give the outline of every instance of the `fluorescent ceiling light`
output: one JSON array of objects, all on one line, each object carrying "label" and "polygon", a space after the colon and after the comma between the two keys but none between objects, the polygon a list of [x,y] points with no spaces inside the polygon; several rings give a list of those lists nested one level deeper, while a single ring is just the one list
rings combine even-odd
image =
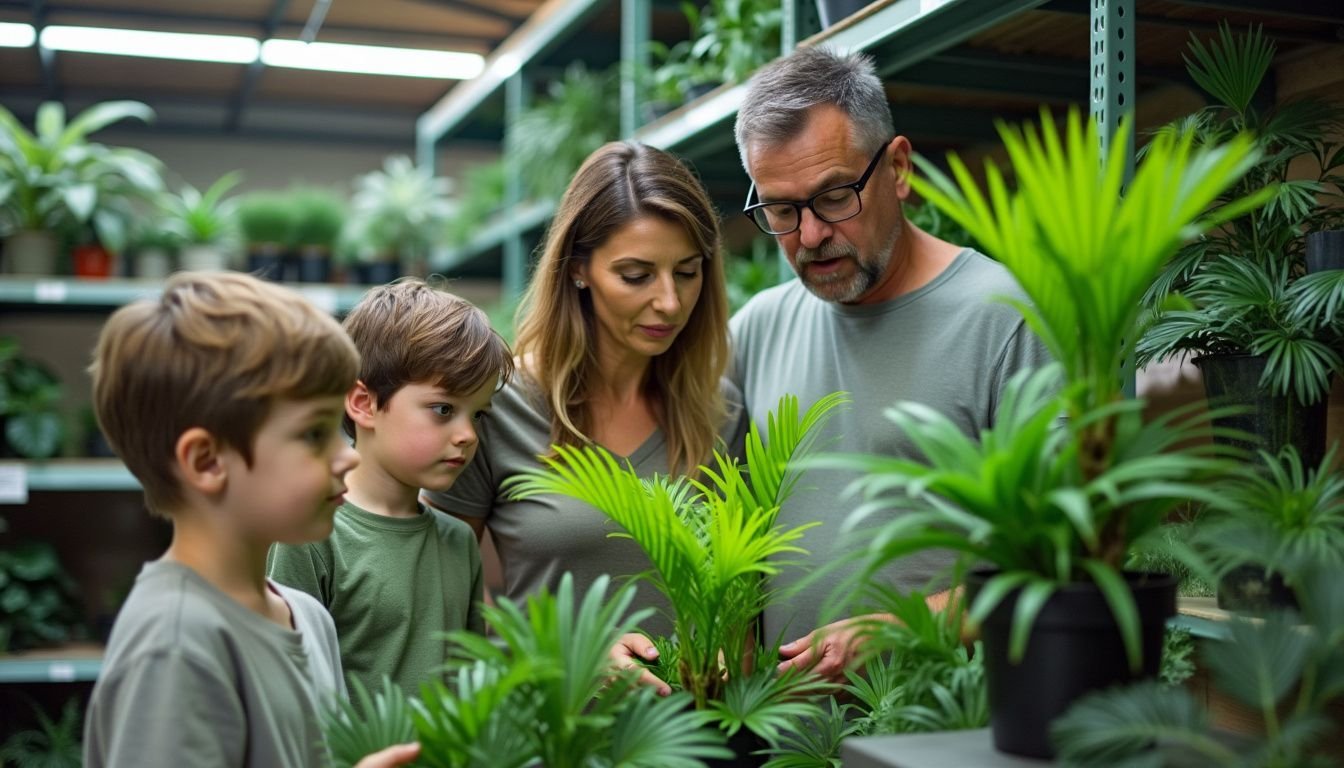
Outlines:
[{"label": "fluorescent ceiling light", "polygon": [[268,66],[366,74],[389,75],[445,79],[470,79],[480,74],[484,66],[483,57],[471,53],[331,43],[305,43],[301,41],[272,39],[261,45],[261,60]]},{"label": "fluorescent ceiling light", "polygon": [[20,23],[0,23],[0,47],[13,47],[22,48],[32,46],[36,39],[35,29],[32,25]]},{"label": "fluorescent ceiling light", "polygon": [[258,40],[249,37],[200,34],[193,34],[91,27],[47,26],[41,32],[41,45],[52,50],[185,60],[230,63],[249,63],[256,60],[259,49]]}]

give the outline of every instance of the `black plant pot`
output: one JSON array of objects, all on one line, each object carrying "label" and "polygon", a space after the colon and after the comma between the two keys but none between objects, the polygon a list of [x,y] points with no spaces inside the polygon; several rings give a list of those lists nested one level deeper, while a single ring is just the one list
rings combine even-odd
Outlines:
[{"label": "black plant pot", "polygon": [[1240,406],[1250,409],[1243,413],[1222,417],[1215,421],[1216,426],[1231,428],[1256,436],[1254,443],[1228,438],[1215,437],[1216,441],[1249,449],[1262,449],[1275,456],[1284,446],[1293,445],[1307,468],[1318,466],[1324,455],[1327,406],[1327,398],[1305,407],[1292,395],[1275,395],[1263,388],[1260,382],[1266,363],[1266,357],[1246,355],[1208,355],[1193,359],[1202,372],[1207,397],[1211,407]]},{"label": "black plant pot", "polygon": [[252,245],[249,249],[248,254],[247,271],[255,276],[274,281],[279,281],[283,278],[284,260],[284,251],[280,246],[267,243]]},{"label": "black plant pot", "polygon": [[1298,610],[1299,606],[1293,592],[1285,583],[1281,574],[1269,572],[1259,565],[1242,565],[1231,569],[1220,579],[1217,588],[1217,606],[1221,609],[1256,615],[1289,609]]},{"label": "black plant pot", "polygon": [[[1070,584],[1059,589],[1045,604],[1032,626],[1024,657],[1016,664],[1009,661],[1009,641],[1012,617],[1021,590],[1011,592],[984,621],[982,632],[994,748],[1002,752],[1038,758],[1052,758],[1054,751],[1049,739],[1049,725],[1077,699],[1090,692],[1157,675],[1166,620],[1176,613],[1176,580],[1166,575],[1125,573],[1138,607],[1143,664],[1140,675],[1130,671],[1120,630],[1102,593],[1092,584]],[[967,581],[969,599],[973,600],[994,573],[981,571],[970,574]]]},{"label": "black plant pot", "polygon": [[391,282],[400,276],[400,264],[395,261],[376,261],[358,265],[360,282],[367,285],[382,285]]},{"label": "black plant pot", "polygon": [[1307,235],[1305,259],[1307,273],[1344,269],[1344,230],[1331,230],[1311,233]]},{"label": "black plant pot", "polygon": [[296,260],[297,266],[297,281],[304,283],[325,283],[330,281],[331,263],[330,253],[325,249],[318,247],[304,247],[299,250]]},{"label": "black plant pot", "polygon": [[817,0],[817,8],[821,26],[825,29],[855,13],[870,4],[874,0]]},{"label": "black plant pot", "polygon": [[736,756],[726,759],[707,759],[703,761],[708,768],[757,768],[765,763],[770,757],[766,755],[752,754],[768,747],[763,739],[744,727],[728,738],[726,746]]}]

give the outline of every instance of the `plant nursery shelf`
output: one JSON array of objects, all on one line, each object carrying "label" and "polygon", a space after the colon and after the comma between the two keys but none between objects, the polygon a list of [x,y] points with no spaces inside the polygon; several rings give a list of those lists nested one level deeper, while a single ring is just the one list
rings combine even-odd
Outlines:
[{"label": "plant nursery shelf", "polygon": [[28,491],[133,491],[141,489],[139,483],[119,460],[112,459],[59,459],[50,461],[0,462],[0,497],[7,501],[23,503]]},{"label": "plant nursery shelf", "polygon": [[[57,278],[7,278],[0,282],[0,304],[34,307],[69,308],[116,308],[139,299],[158,296],[162,288],[161,281],[124,279],[92,280]],[[287,284],[325,311],[338,314],[348,312],[365,292],[365,287],[318,284]]]},{"label": "plant nursery shelf", "polygon": [[63,683],[95,680],[100,672],[104,648],[96,645],[72,645],[57,649],[41,649],[0,656],[0,683]]},{"label": "plant nursery shelf", "polygon": [[503,212],[483,228],[466,245],[442,251],[431,260],[432,269],[447,272],[458,268],[477,257],[502,245],[510,236],[528,232],[545,225],[556,211],[557,203],[552,200],[527,202]]}]

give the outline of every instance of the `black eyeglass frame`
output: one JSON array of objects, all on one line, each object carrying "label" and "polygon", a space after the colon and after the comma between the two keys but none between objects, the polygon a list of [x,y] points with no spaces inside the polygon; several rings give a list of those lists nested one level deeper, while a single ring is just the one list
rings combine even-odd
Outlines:
[{"label": "black eyeglass frame", "polygon": [[[742,213],[763,233],[774,236],[790,234],[801,227],[803,207],[809,209],[820,220],[829,223],[837,223],[854,218],[862,212],[863,206],[861,193],[889,147],[892,139],[889,139],[880,146],[861,176],[856,182],[829,187],[818,192],[804,201],[776,201],[751,203],[753,197],[757,197],[754,180],[750,186]],[[858,202],[858,208],[851,214],[833,220],[820,213],[814,206],[815,199],[841,189],[852,189]],[[768,207],[785,204],[791,205],[796,211],[796,222],[793,228],[782,232],[771,232],[756,219],[752,212]]]}]

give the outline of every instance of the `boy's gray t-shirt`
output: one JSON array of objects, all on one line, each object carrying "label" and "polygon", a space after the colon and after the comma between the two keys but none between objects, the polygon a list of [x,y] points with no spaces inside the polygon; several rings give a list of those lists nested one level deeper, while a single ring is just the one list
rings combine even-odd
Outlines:
[{"label": "boy's gray t-shirt", "polygon": [[[818,441],[820,450],[918,458],[917,452],[882,412],[899,400],[918,401],[948,416],[970,436],[992,423],[1003,384],[1019,369],[1044,365],[1051,357],[1014,307],[992,299],[997,296],[1026,298],[1005,267],[967,248],[931,283],[909,294],[876,305],[846,305],[818,300],[797,279],[758,294],[731,321],[734,344],[734,380],[741,389],[750,415],[760,428],[783,394],[798,395],[802,409],[833,391],[846,391],[854,402],[833,416]],[[822,522],[806,532],[800,545],[810,553],[806,568],[789,567],[771,583],[776,588],[789,588],[813,570],[836,561],[856,540],[841,536],[842,524],[859,502],[844,493],[856,472],[817,469],[805,473],[779,516],[780,523],[790,526]],[[812,582],[800,594],[776,601],[766,610],[766,642],[792,640],[820,626],[823,620],[841,618],[838,587],[853,568],[839,568]],[[904,591],[921,588],[945,573],[953,558],[945,552],[926,552],[902,559],[881,576]]]},{"label": "boy's gray t-shirt", "polygon": [[[482,420],[478,453],[449,491],[425,494],[435,506],[452,514],[484,519],[500,556],[505,581],[503,595],[520,605],[543,587],[554,593],[564,572],[572,572],[577,593],[582,595],[600,575],[608,574],[620,581],[647,571],[651,566],[646,554],[630,539],[609,536],[623,529],[587,503],[550,494],[512,501],[503,484],[526,470],[541,466],[538,456],[548,453],[551,440],[550,411],[531,378],[519,373],[493,398],[491,413]],[[640,477],[668,474],[667,446],[663,431],[657,430],[627,458]],[[672,625],[667,600],[648,583],[638,583],[634,607],[655,609],[657,613],[640,626],[651,635],[671,635]],[[731,454],[739,455],[747,427],[739,393],[727,380],[723,380],[724,393],[730,415],[720,434]],[[697,403],[673,404],[668,407],[701,407]]]},{"label": "boy's gray t-shirt", "polygon": [[84,763],[87,768],[177,766],[323,766],[328,763],[319,712],[345,696],[334,624],[323,608],[309,595],[272,582],[267,582],[290,605],[295,629],[288,630],[243,607],[185,565],[161,560],[145,564],[115,622],[85,721]]}]

